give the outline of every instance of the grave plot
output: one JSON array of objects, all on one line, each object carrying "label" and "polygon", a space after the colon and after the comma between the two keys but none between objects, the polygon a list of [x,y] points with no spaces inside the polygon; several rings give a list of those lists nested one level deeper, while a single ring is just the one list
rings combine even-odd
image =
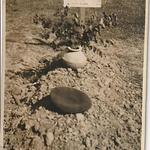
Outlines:
[{"label": "grave plot", "polygon": [[102,7],[81,9],[77,7],[63,7],[63,1],[57,0],[34,1],[24,0],[17,0],[13,3],[7,0],[6,23],[6,51],[5,94],[4,139],[4,147],[9,150],[27,149],[36,150],[40,149],[47,150],[99,150],[103,149],[118,150],[128,149],[131,150],[140,149],[141,144],[142,108],[142,93],[143,71],[144,41],[144,1],[129,0],[123,3],[118,0],[108,1],[103,1],[99,4]]}]

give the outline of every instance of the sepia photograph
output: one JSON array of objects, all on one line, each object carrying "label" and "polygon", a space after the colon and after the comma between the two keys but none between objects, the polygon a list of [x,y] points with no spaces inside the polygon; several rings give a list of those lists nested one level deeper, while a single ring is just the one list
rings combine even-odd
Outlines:
[{"label": "sepia photograph", "polygon": [[2,147],[7,150],[140,150],[144,149],[145,125],[146,79],[147,37],[148,33],[147,28],[147,8],[148,0],[54,0],[3,0],[3,52],[4,66],[2,70],[4,71],[2,83],[3,83],[3,100],[1,99],[1,121],[0,125],[3,132],[1,139],[3,142]]}]

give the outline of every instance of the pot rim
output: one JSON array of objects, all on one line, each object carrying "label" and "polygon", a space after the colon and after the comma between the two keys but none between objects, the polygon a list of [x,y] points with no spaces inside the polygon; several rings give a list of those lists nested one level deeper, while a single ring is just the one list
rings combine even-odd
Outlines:
[{"label": "pot rim", "polygon": [[69,47],[68,46],[69,51],[76,52],[83,50],[82,49],[81,45],[80,47],[79,45],[77,49],[76,49]]}]

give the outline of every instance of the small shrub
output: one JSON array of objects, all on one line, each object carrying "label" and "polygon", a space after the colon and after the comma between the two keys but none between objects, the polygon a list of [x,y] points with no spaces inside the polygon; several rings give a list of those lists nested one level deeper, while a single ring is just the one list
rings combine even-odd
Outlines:
[{"label": "small shrub", "polygon": [[113,26],[117,26],[117,15],[113,13],[111,15],[107,15],[104,11],[103,13],[103,17],[98,17],[95,12],[91,17],[90,17],[86,19],[86,23],[82,24],[79,16],[77,12],[72,14],[69,8],[67,7],[66,7],[62,9],[57,9],[53,16],[53,20],[42,15],[41,16],[36,14],[33,19],[34,24],[41,24],[42,28],[44,29],[41,35],[41,38],[46,39],[50,38],[51,36],[49,35],[54,34],[56,38],[51,42],[51,46],[52,44],[55,48],[57,47],[67,45],[65,46],[75,47],[78,45],[85,46],[89,46],[90,42],[93,41],[98,44],[98,42],[101,37],[101,31],[111,27]]}]

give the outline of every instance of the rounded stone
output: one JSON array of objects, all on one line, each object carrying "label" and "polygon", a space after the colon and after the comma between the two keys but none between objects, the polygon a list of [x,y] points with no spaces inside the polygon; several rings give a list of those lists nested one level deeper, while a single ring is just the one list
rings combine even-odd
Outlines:
[{"label": "rounded stone", "polygon": [[64,63],[68,66],[74,69],[80,68],[84,67],[87,63],[87,59],[83,53],[82,51],[79,51],[75,52],[69,52],[64,55],[62,59],[63,59]]},{"label": "rounded stone", "polygon": [[59,112],[66,114],[77,113],[81,113],[88,110],[91,106],[91,101],[89,97],[84,93],[76,89],[67,87],[57,87],[53,89],[52,88],[51,95],[51,102],[55,105],[53,106],[57,108],[55,109]]}]

